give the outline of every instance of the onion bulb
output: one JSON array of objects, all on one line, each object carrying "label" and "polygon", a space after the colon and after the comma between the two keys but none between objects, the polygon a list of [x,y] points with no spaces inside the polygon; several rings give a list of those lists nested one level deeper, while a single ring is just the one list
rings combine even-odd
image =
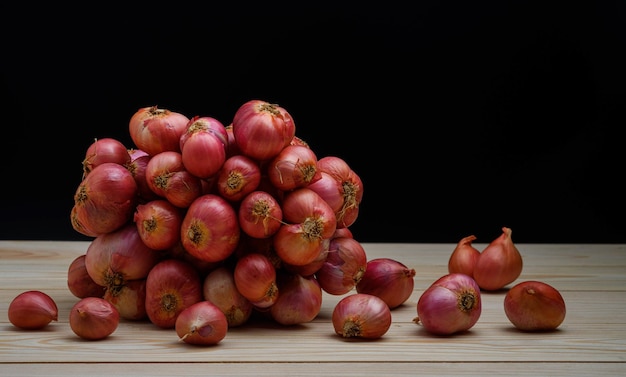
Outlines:
[{"label": "onion bulb", "polygon": [[29,290],[21,293],[14,298],[9,305],[8,312],[9,321],[16,327],[22,329],[31,330],[40,329],[48,325],[50,322],[58,320],[58,309],[54,300],[46,293],[36,290]]},{"label": "onion bulb", "polygon": [[151,106],[138,109],[131,117],[129,123],[129,130],[130,136],[136,147],[144,151],[152,156],[165,151],[171,151],[180,152],[180,139],[185,132],[190,119],[183,114],[156,106]]},{"label": "onion bulb", "polygon": [[260,161],[268,160],[278,155],[285,147],[289,145],[295,135],[295,124],[290,114],[283,107],[260,100],[250,100],[239,107],[234,116],[232,123],[234,139],[240,152],[244,155]]},{"label": "onion bulb", "polygon": [[372,294],[382,299],[386,302],[391,309],[398,307],[406,301],[413,294],[415,270],[394,259],[388,258],[377,258],[368,261],[366,265],[365,272],[356,286],[356,291],[360,293],[365,293]]},{"label": "onion bulb", "polygon": [[524,281],[517,284],[510,289],[505,296],[504,303],[504,308],[506,316],[515,327],[523,331],[550,331],[556,329],[563,322],[566,312],[566,308],[564,300],[562,296],[558,290],[549,284],[539,281]]},{"label": "onion bulb", "polygon": [[441,277],[422,293],[417,304],[417,316],[414,320],[417,324],[421,324],[429,333],[440,335],[449,335],[468,330],[475,325],[480,316],[482,308],[480,288],[470,276],[459,273],[453,273]]},{"label": "onion bulb", "polygon": [[217,306],[210,302],[204,300],[193,304],[183,310],[176,319],[175,324],[175,330],[181,341],[194,345],[215,345],[225,338],[228,330],[228,324],[226,316]]},{"label": "onion bulb", "polygon": [[520,276],[523,266],[522,256],[513,242],[511,237],[512,229],[503,226],[501,235],[490,243],[480,254],[474,267],[473,277],[481,289],[492,291],[500,289],[513,282]]},{"label": "onion bulb", "polygon": [[75,303],[71,309],[69,315],[69,323],[72,330],[78,337],[88,340],[100,340],[105,338],[112,334],[117,329],[120,320],[120,316],[116,308],[108,301],[103,298],[93,297],[86,297]]},{"label": "onion bulb", "polygon": [[480,251],[470,244],[477,238],[474,234],[461,239],[456,246],[451,255],[448,262],[448,273],[463,273],[472,277],[474,272],[474,268],[480,255]]},{"label": "onion bulb", "polygon": [[353,338],[376,339],[381,337],[389,330],[392,320],[391,312],[387,304],[381,299],[376,296],[362,293],[356,293],[344,297],[337,303],[333,310],[331,319],[336,334],[346,338]]}]

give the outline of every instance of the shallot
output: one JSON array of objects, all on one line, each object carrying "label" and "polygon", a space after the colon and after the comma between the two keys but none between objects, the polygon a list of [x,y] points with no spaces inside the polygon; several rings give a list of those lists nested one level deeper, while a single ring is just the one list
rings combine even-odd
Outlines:
[{"label": "shallot", "polygon": [[103,298],[95,297],[86,297],[75,303],[71,309],[69,315],[69,323],[72,330],[78,337],[88,340],[100,340],[105,338],[112,334],[117,329],[120,320],[120,316],[116,308],[109,302]]},{"label": "shallot", "polygon": [[491,242],[480,254],[475,264],[473,272],[473,277],[481,289],[492,291],[500,289],[513,282],[520,276],[523,266],[523,260],[519,251],[511,239],[512,229],[503,226],[502,234]]},{"label": "shallot", "polygon": [[406,265],[392,258],[376,258],[368,261],[364,272],[360,279],[355,286],[358,293],[366,293],[371,294],[383,299],[391,309],[395,308],[407,301],[413,292],[414,286],[415,269],[407,267]]},{"label": "shallot", "polygon": [[513,286],[506,294],[504,300],[504,308],[506,316],[515,327],[523,331],[550,331],[555,329],[561,325],[565,318],[566,312],[566,307],[564,299],[558,290],[554,287],[544,282],[531,280],[521,282]]},{"label": "shallot", "polygon": [[459,273],[453,273],[442,276],[422,293],[418,300],[417,307],[417,316],[414,320],[417,324],[421,324],[429,333],[440,335],[449,335],[468,330],[474,326],[480,317],[482,306],[480,288],[470,276]]},{"label": "shallot", "polygon": [[177,316],[174,327],[177,334],[182,342],[194,345],[202,346],[215,345],[224,339],[228,330],[228,323],[225,314],[215,305],[208,301],[199,301],[186,308]]},{"label": "shallot", "polygon": [[15,326],[22,329],[31,330],[40,329],[48,325],[50,322],[58,320],[58,309],[55,301],[47,294],[41,291],[35,290],[29,290],[21,293],[14,298],[9,305],[8,312],[9,321]]},{"label": "shallot", "polygon": [[333,310],[331,318],[335,333],[345,338],[353,338],[376,339],[382,337],[388,331],[391,326],[392,319],[391,312],[387,304],[383,300],[376,296],[363,293],[355,293],[344,297],[337,303]]}]

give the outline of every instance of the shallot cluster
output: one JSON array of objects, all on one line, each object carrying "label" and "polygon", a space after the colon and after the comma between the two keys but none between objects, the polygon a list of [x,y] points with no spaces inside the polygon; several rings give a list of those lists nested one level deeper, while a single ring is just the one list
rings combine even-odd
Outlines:
[{"label": "shallot cluster", "polygon": [[[493,240],[481,251],[473,246],[472,242],[478,238],[474,235],[470,235],[461,239],[452,252],[448,261],[448,270],[450,275],[457,276],[456,280],[465,280],[466,287],[471,287],[474,297],[480,297],[480,290],[487,291],[497,291],[516,281],[521,275],[523,267],[523,260],[521,254],[511,238],[512,230],[507,227],[502,227],[502,234]],[[564,299],[558,289],[542,281],[528,280],[515,283],[505,294],[503,305],[506,316],[513,326],[522,331],[551,331],[559,327],[565,318],[566,308]],[[419,301],[428,300],[429,289]],[[431,329],[431,332],[441,333],[441,331]],[[460,314],[455,310],[451,308],[450,312]],[[457,332],[452,326],[447,329],[453,329]],[[442,321],[440,316],[437,320]]]},{"label": "shallot cluster", "polygon": [[460,240],[450,256],[448,263],[448,269],[449,273],[463,273],[473,278],[481,289],[488,291],[493,291],[501,289],[513,282],[520,276],[523,268],[523,260],[521,254],[511,239],[512,229],[503,226],[501,235],[492,241],[481,251],[475,248],[472,243],[477,237],[473,235],[465,237]]},{"label": "shallot cluster", "polygon": [[[110,304],[122,320],[148,320],[158,327],[175,330],[183,342],[198,345],[216,344],[226,336],[227,328],[244,325],[255,312],[285,326],[311,322],[320,312],[323,294],[358,296],[342,304],[333,318],[338,324],[359,313],[361,329],[350,330],[352,334],[370,338],[383,336],[390,324],[390,310],[405,302],[412,291],[415,271],[394,260],[372,261],[369,268],[365,249],[353,236],[349,228],[356,221],[363,196],[363,184],[359,176],[343,159],[336,156],[318,156],[307,142],[297,136],[294,119],[284,107],[261,100],[250,100],[239,107],[229,124],[208,116],[190,116],[155,106],[142,107],[129,118],[128,129],[134,145],[126,146],[113,138],[97,139],[87,148],[70,218],[74,231],[93,238],[84,256],[75,261],[67,274],[70,291],[78,298],[101,298]],[[113,329],[114,317],[109,323],[102,335]],[[370,324],[368,317],[377,318],[377,324]]]}]

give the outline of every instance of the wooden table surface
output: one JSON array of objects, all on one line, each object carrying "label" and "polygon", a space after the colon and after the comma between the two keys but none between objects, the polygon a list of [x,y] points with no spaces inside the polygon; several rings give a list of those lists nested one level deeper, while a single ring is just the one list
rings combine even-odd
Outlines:
[{"label": "wooden table surface", "polygon": [[[78,300],[67,288],[67,271],[71,260],[86,252],[89,242],[0,241],[0,321],[0,375],[61,376],[77,375],[172,376],[242,376],[308,376],[331,375],[354,376],[428,375],[507,376],[609,376],[626,375],[626,245],[516,244],[524,259],[524,270],[516,283],[526,280],[541,280],[559,289],[566,303],[567,313],[564,321],[556,331],[548,333],[525,333],[516,330],[507,319],[503,309],[504,291],[482,293],[483,307],[480,319],[470,331],[458,335],[441,337],[430,335],[413,321],[419,296],[435,279],[447,273],[447,262],[455,244],[363,244],[368,258],[385,257],[393,258],[416,270],[414,293],[406,303],[392,311],[392,326],[382,338],[372,341],[341,338],[335,334],[330,319],[333,308],[341,297],[324,293],[322,310],[313,322],[293,327],[286,327],[263,321],[252,321],[239,328],[232,328],[218,345],[211,347],[190,346],[180,341],[173,330],[160,329],[149,322],[122,321],[116,331],[107,339],[98,341],[83,341],[71,331],[68,322],[69,309]],[[27,331],[17,329],[8,321],[7,310],[12,299],[25,290],[41,290],[55,299],[59,308],[59,319],[43,330]],[[474,243],[481,251],[486,244]]]}]

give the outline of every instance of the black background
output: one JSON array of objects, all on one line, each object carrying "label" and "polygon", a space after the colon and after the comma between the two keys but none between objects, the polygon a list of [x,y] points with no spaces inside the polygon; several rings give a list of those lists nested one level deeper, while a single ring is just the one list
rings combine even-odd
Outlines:
[{"label": "black background", "polygon": [[485,243],[498,236],[503,226],[511,227],[515,243],[626,243],[623,135],[625,94],[626,5],[623,1],[593,2],[507,1],[480,2],[420,1],[398,6],[390,2],[351,5],[320,2],[293,2],[290,6],[263,2],[182,7],[178,1],[164,7],[153,3],[142,8],[46,5],[2,5],[2,163],[3,167],[0,239],[86,240],[70,227],[69,214],[82,171],[81,163],[87,147],[95,138],[114,137],[131,146],[127,122],[138,108],[153,105],[191,115],[209,115],[228,125],[238,107],[249,99],[263,99],[288,109],[296,123],[296,134],[308,142],[319,157],[334,155],[345,159],[364,181],[364,196],[359,217],[351,228],[356,239],[365,242],[455,242],[472,233]]}]

